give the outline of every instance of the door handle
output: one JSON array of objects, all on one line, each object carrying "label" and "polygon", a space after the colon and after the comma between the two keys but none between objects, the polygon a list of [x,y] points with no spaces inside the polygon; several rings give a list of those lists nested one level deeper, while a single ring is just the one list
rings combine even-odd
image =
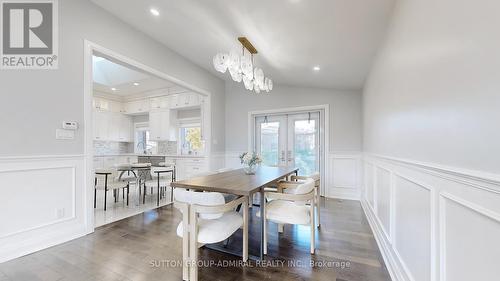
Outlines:
[{"label": "door handle", "polygon": [[292,152],[293,151],[289,150],[287,155],[288,161],[288,162],[292,162]]},{"label": "door handle", "polygon": [[285,151],[282,150],[281,153],[280,161],[285,162]]}]

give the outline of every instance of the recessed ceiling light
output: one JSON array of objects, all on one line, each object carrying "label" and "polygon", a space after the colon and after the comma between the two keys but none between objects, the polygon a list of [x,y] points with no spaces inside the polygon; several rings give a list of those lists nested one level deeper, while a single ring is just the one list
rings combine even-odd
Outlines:
[{"label": "recessed ceiling light", "polygon": [[160,13],[157,9],[153,8],[151,8],[150,11],[151,14],[155,16],[159,16],[160,14]]},{"label": "recessed ceiling light", "polygon": [[320,69],[320,67],[318,66],[314,66],[313,69],[315,71],[319,71]]},{"label": "recessed ceiling light", "polygon": [[134,82],[133,84],[134,86],[138,86],[141,85],[137,82]]},{"label": "recessed ceiling light", "polygon": [[117,89],[113,87],[111,89],[112,91],[116,91]]}]

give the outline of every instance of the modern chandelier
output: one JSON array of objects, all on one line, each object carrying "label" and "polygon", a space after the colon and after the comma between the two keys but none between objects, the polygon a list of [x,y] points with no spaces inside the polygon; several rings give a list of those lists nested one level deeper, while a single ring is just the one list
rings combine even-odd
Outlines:
[{"label": "modern chandelier", "polygon": [[238,39],[242,46],[242,50],[241,54],[237,51],[232,50],[230,53],[219,53],[214,56],[213,61],[214,68],[219,72],[224,73],[229,70],[232,80],[239,83],[243,81],[245,88],[256,93],[269,92],[273,89],[273,83],[271,79],[264,76],[264,73],[262,69],[254,66],[253,57],[258,52],[246,37],[239,37]]}]

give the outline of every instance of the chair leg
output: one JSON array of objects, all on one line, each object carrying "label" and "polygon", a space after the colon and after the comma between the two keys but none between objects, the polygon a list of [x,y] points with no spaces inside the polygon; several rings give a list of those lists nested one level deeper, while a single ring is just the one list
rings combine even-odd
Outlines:
[{"label": "chair leg", "polygon": [[160,196],[160,177],[158,173],[157,184],[158,193],[157,196],[157,206],[159,206]]},{"label": "chair leg", "polygon": [[97,188],[96,190],[97,184],[97,177],[95,177],[94,186],[94,208],[96,208],[96,198]]},{"label": "chair leg", "polygon": [[311,234],[310,241],[310,253],[313,254],[315,253],[315,229],[316,229],[314,209],[314,202],[312,199],[310,209],[310,221],[311,219],[310,226],[311,231],[310,236]]},{"label": "chair leg", "polygon": [[171,202],[173,202],[173,191],[174,187],[171,186]]},{"label": "chair leg", "polygon": [[197,234],[198,230],[197,221],[197,216],[195,211],[194,210],[190,210],[190,222],[191,227],[190,236],[190,261],[191,259],[190,268],[190,281],[197,281],[198,279],[198,272],[197,261],[198,257]]},{"label": "chair leg", "polygon": [[320,220],[320,198],[321,200],[320,194],[318,189],[318,191],[316,205],[317,220],[316,224],[317,222],[317,228],[320,228],[321,225]]},{"label": "chair leg", "polygon": [[244,206],[243,209],[243,258],[243,262],[247,262],[248,260],[248,215],[249,211],[248,204],[249,199],[250,198],[246,197],[244,203],[238,207]]},{"label": "chair leg", "polygon": [[143,196],[143,204],[145,204],[146,191],[147,189],[145,184],[144,183]]},{"label": "chair leg", "polygon": [[[264,245],[263,250],[263,254],[266,255],[267,255],[267,242],[268,238],[267,229],[267,223],[265,209],[263,215],[261,211],[261,215],[263,220],[264,220],[263,225],[264,238],[263,245]],[[262,208],[261,209],[262,211]]]},{"label": "chair leg", "polygon": [[127,184],[127,207],[129,204],[129,196],[130,188],[130,184]]},{"label": "chair leg", "polygon": [[185,208],[182,213],[183,219],[183,234],[182,238],[183,258],[183,279],[184,281],[188,281],[189,279],[189,264],[190,260],[189,251],[190,238],[189,233],[189,208]]},{"label": "chair leg", "polygon": [[107,207],[106,208],[107,202],[107,189],[105,189],[104,200],[104,211],[106,211]]},{"label": "chair leg", "polygon": [[160,200],[160,188],[158,185],[157,203],[157,206],[159,206]]}]

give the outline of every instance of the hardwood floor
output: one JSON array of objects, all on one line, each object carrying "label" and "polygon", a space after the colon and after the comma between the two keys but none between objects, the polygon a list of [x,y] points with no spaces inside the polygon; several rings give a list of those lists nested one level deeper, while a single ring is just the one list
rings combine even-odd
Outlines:
[{"label": "hardwood floor", "polygon": [[[8,281],[68,280],[72,281],[89,280],[182,280],[181,268],[174,263],[182,259],[181,246],[181,239],[176,236],[175,231],[181,214],[171,206],[166,206],[98,228],[93,234],[20,258],[0,264],[0,281]],[[231,265],[227,262],[239,262],[239,258],[204,248],[200,248],[200,260],[208,264],[211,260],[213,265],[200,268],[200,280],[310,280],[375,281],[390,280],[389,276],[367,221],[358,201],[322,200],[322,225],[317,234],[317,253],[313,257],[309,253],[309,227],[285,225],[285,233],[278,235],[276,224],[269,223],[269,252],[265,263],[256,264],[253,260],[248,266]],[[249,245],[251,254],[258,254],[259,228],[255,212],[258,208],[254,207],[250,220],[251,226]],[[241,249],[241,229],[230,239],[227,248]],[[317,262],[314,266],[310,266],[311,260]]]}]

